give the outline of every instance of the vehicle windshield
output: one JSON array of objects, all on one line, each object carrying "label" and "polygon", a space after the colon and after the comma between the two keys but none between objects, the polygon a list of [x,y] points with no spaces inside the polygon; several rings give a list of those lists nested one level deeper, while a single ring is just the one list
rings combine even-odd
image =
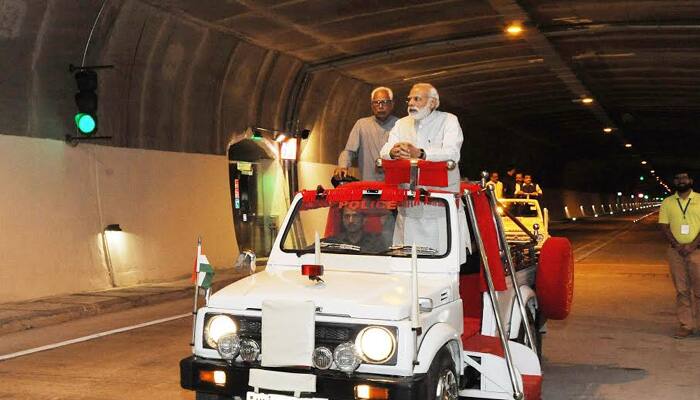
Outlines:
[{"label": "vehicle windshield", "polygon": [[449,235],[448,208],[445,200],[436,198],[422,199],[417,203],[412,199],[401,201],[391,201],[381,200],[379,195],[364,195],[359,201],[328,201],[324,198],[311,200],[304,199],[298,203],[282,240],[282,250],[299,254],[314,252],[315,233],[319,234],[321,252],[342,254],[410,257],[412,244],[416,244],[418,257],[442,257],[446,255],[450,239]]},{"label": "vehicle windshield", "polygon": [[[499,211],[502,209],[508,211],[512,215],[516,217],[538,217],[539,215],[536,204],[531,202],[519,201],[509,201],[507,202],[502,202],[499,206]],[[505,215],[504,211],[499,213]]]}]

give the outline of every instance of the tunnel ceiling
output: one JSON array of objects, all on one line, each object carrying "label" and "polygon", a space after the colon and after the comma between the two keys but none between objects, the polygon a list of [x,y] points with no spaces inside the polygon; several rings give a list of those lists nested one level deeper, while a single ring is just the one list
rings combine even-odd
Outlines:
[{"label": "tunnel ceiling", "polygon": [[[540,141],[575,154],[591,152],[635,164],[648,160],[647,169],[663,169],[680,164],[697,169],[698,116],[700,99],[700,1],[565,1],[449,0],[445,1],[367,0],[338,1],[318,0],[272,1],[171,0],[166,2],[153,0],[147,2],[265,47],[289,54],[307,63],[311,72],[331,69],[371,84],[389,84],[403,94],[413,82],[428,81],[438,87],[444,106],[464,118],[488,122],[505,130],[523,131]],[[503,29],[514,20],[523,23],[524,33],[511,38]],[[595,99],[590,106],[579,102],[584,95]],[[609,126],[615,130],[606,136],[602,130]]]}]

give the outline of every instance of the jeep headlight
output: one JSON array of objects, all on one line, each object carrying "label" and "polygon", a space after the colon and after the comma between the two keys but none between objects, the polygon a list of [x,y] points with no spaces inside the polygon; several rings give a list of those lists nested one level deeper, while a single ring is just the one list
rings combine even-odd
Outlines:
[{"label": "jeep headlight", "polygon": [[363,329],[357,336],[355,341],[355,345],[362,357],[367,361],[374,363],[382,363],[387,361],[393,356],[396,349],[396,340],[393,334],[387,328],[376,326],[370,326]]},{"label": "jeep headlight", "polygon": [[204,339],[209,346],[213,348],[217,348],[218,339],[225,335],[237,333],[237,326],[234,320],[230,317],[226,315],[221,314],[211,317],[207,322],[204,331]]}]

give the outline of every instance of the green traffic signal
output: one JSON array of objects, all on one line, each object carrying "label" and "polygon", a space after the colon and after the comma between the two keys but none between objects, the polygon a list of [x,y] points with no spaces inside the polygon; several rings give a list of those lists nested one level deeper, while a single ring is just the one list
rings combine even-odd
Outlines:
[{"label": "green traffic signal", "polygon": [[94,117],[89,114],[83,113],[77,113],[74,118],[77,127],[79,131],[82,135],[89,136],[94,132],[96,127],[96,123]]}]

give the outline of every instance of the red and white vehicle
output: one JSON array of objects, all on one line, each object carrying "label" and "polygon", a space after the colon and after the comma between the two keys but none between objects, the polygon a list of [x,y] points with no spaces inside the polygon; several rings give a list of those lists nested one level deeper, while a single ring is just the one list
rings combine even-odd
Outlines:
[{"label": "red and white vehicle", "polygon": [[[459,193],[417,188],[416,182],[427,185],[445,181],[447,163],[414,162],[384,162],[384,169],[395,169],[391,176],[418,178],[406,188],[396,182],[355,182],[335,189],[303,191],[296,195],[264,269],[211,295],[195,317],[193,355],[180,361],[182,387],[196,391],[196,399],[231,399],[264,400],[301,398],[322,399],[539,399],[543,379],[540,360],[541,331],[547,318],[565,319],[572,301],[573,273],[571,246],[565,238],[549,238],[538,252],[534,242],[508,245],[491,190],[480,184],[463,184]],[[421,167],[433,172],[421,176]]]}]

